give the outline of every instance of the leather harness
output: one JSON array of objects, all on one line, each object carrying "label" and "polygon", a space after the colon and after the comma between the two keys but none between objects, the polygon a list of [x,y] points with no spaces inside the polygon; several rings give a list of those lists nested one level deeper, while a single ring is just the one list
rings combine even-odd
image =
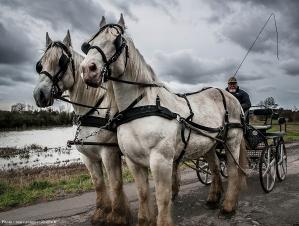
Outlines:
[{"label": "leather harness", "polygon": [[[220,127],[215,128],[202,125],[196,123],[192,121],[194,114],[187,96],[199,93],[213,87],[209,87],[193,93],[181,94],[177,94],[179,97],[184,98],[186,102],[190,112],[189,116],[185,118],[174,112],[160,105],[160,99],[158,95],[156,98],[156,105],[150,105],[134,107],[143,97],[143,95],[141,95],[137,98],[124,110],[116,114],[108,123],[105,128],[116,132],[117,127],[121,125],[140,118],[151,116],[157,116],[162,117],[166,119],[171,120],[175,119],[179,121],[181,125],[181,138],[184,144],[184,147],[179,156],[176,160],[176,162],[180,162],[184,155],[191,135],[191,131],[204,131],[212,133],[218,133],[216,137],[209,136],[205,133],[201,133],[202,135],[207,136],[215,140],[220,143],[224,144],[226,140],[227,132],[229,128],[244,128],[243,123],[230,123],[228,118],[228,114],[226,102],[223,92],[220,89],[216,88],[221,95],[223,104],[225,110],[224,119],[224,124]],[[185,129],[187,128],[190,130],[186,138],[185,136]]]}]

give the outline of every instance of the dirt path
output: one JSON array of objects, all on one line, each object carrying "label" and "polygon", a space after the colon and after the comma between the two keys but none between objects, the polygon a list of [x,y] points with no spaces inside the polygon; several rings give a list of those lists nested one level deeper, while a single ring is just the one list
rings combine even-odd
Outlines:
[{"label": "dirt path", "polygon": [[[262,189],[257,175],[250,176],[248,180],[248,189],[242,193],[236,215],[229,221],[218,216],[219,210],[210,210],[205,208],[205,202],[209,188],[199,183],[194,172],[186,169],[183,173],[181,190],[179,195],[173,204],[173,214],[176,225],[183,226],[218,225],[299,225],[299,143],[287,145],[288,155],[288,174],[286,180],[280,183],[276,183],[276,186],[271,193],[265,194]],[[38,223],[38,225],[57,225],[61,226],[68,225],[83,226],[90,225],[89,219],[94,210],[94,203],[95,194],[91,192],[69,199],[49,202],[0,213],[0,222],[10,225],[8,221],[11,220],[15,224],[17,220],[28,221],[32,220],[31,225]],[[137,216],[137,199],[134,184],[126,184],[125,189],[130,201],[134,216]],[[41,222],[42,219],[51,221]],[[226,185],[226,181],[224,181],[224,188]]]}]

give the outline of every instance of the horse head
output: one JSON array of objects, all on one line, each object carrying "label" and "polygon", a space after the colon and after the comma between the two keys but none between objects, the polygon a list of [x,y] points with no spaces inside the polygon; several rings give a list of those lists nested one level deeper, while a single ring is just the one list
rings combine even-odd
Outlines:
[{"label": "horse head", "polygon": [[87,55],[84,60],[81,64],[82,74],[81,74],[84,81],[87,85],[94,87],[98,87],[111,76],[113,70],[113,75],[121,74],[125,70],[127,58],[127,50],[128,52],[126,41],[123,35],[124,34],[125,24],[122,14],[117,24],[106,24],[105,17],[102,17],[99,30],[89,41],[82,44],[81,48],[83,52]]},{"label": "horse head", "polygon": [[36,63],[36,71],[39,75],[38,83],[37,83],[33,92],[33,95],[36,102],[37,106],[44,107],[50,106],[54,103],[54,98],[60,97],[64,91],[70,89],[74,85],[75,81],[75,74],[74,63],[72,57],[72,49],[71,38],[68,30],[67,33],[63,41],[52,41],[47,32],[46,35],[46,49],[40,60]]}]

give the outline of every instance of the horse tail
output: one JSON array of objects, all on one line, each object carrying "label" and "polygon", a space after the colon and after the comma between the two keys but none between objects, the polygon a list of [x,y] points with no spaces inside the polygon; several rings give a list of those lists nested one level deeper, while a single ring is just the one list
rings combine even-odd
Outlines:
[{"label": "horse tail", "polygon": [[247,176],[245,173],[247,171],[248,167],[248,162],[246,146],[245,142],[245,138],[243,136],[240,146],[239,164],[241,168],[241,170],[239,167],[238,172],[240,180],[240,187],[241,189],[245,189],[247,188],[247,184],[246,180]]}]

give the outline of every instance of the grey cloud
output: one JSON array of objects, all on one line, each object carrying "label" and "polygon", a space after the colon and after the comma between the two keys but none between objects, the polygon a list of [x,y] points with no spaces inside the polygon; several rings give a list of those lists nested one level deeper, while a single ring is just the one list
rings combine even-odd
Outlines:
[{"label": "grey cloud", "polygon": [[[78,29],[84,32],[91,33],[95,31],[98,26],[101,16],[105,15],[105,11],[100,4],[90,0],[71,0],[73,1],[65,0],[53,0],[49,1],[31,0],[6,0],[1,3],[13,8],[11,10],[19,9],[23,10],[34,18],[49,22],[55,30],[59,30],[62,26],[63,30],[69,28],[73,28]],[[109,20],[116,18],[108,18]]]},{"label": "grey cloud", "polygon": [[285,72],[287,74],[291,76],[299,76],[299,68],[298,59],[293,59],[283,62],[281,67]]},{"label": "grey cloud", "polygon": [[28,83],[30,84],[34,82],[35,81],[34,76],[32,72],[33,71],[32,68],[29,68],[22,65],[16,65],[12,67],[13,66],[8,65],[0,64],[0,86],[12,86],[16,85],[17,82]]},{"label": "grey cloud", "polygon": [[174,18],[174,17],[169,9],[170,7],[174,7],[178,5],[178,0],[165,0],[161,1],[157,0],[133,0],[129,1],[123,0],[112,0],[113,4],[120,9],[121,9],[124,14],[129,16],[132,20],[138,21],[138,19],[136,15],[132,12],[132,6],[138,5],[142,5],[155,7],[160,9],[165,13],[172,18]]},{"label": "grey cloud", "polygon": [[[255,18],[254,20],[248,21],[242,23],[241,20],[239,24],[229,25],[225,26],[223,30],[223,34],[231,40],[231,41],[236,43],[246,50],[251,46],[257,35],[260,28],[257,24],[263,24],[260,22],[264,20],[259,20],[259,18]],[[266,30],[262,33],[258,40],[255,44],[252,50],[252,51],[257,52],[263,53],[268,51],[276,53],[276,35],[274,26],[272,31]]]},{"label": "grey cloud", "polygon": [[[248,49],[255,38],[259,30],[269,15],[273,12],[275,13],[278,27],[280,46],[283,44],[291,46],[298,45],[299,43],[299,13],[298,15],[299,7],[299,1],[291,0],[279,1],[281,0],[229,0],[225,1],[215,0],[205,2],[211,7],[213,13],[209,19],[210,22],[216,22],[223,25],[222,34],[245,49]],[[267,51],[276,52],[276,36],[273,18],[272,18],[258,41],[252,51],[255,52],[261,52],[263,53]]]},{"label": "grey cloud", "polygon": [[204,2],[209,5],[213,12],[216,12],[209,17],[205,19],[211,23],[221,23],[221,22],[225,17],[233,12],[233,10],[231,6],[222,0],[212,0]]},{"label": "grey cloud", "polygon": [[178,81],[183,83],[190,84],[207,82],[211,82],[220,79],[224,76],[231,74],[236,65],[233,60],[205,60],[198,57],[190,50],[183,50],[170,54],[165,54],[161,52],[156,53],[154,61],[158,72],[161,77],[167,81]]},{"label": "grey cloud", "polygon": [[21,30],[22,29],[18,27],[11,23],[4,24],[0,22],[0,57],[0,65],[1,63],[10,64],[18,64],[27,62],[29,60],[32,53],[32,49],[33,45],[32,41],[28,38],[27,34]]},{"label": "grey cloud", "polygon": [[263,86],[257,89],[259,92],[267,92],[265,93],[270,92],[275,92],[277,89],[278,88],[270,85],[268,86]]},{"label": "grey cloud", "polygon": [[260,80],[264,78],[264,76],[257,74],[239,74],[235,77],[237,77],[238,81],[243,81],[241,82],[250,81],[255,81]]}]

